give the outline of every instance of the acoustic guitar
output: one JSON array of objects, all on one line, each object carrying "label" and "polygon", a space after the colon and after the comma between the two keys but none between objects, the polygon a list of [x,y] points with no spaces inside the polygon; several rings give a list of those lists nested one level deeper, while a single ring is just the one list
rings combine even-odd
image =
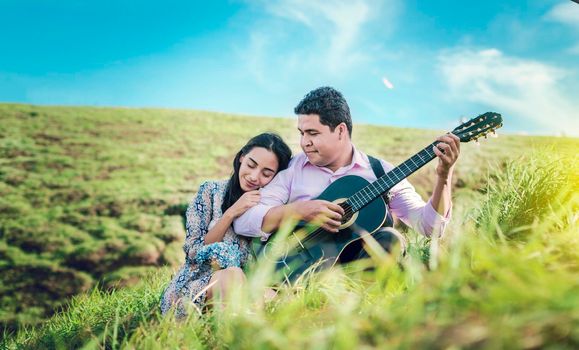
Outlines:
[{"label": "acoustic guitar", "polygon": [[[345,176],[332,183],[316,198],[336,203],[344,209],[345,213],[338,233],[331,233],[313,224],[302,222],[294,227],[288,227],[275,233],[265,242],[258,238],[253,239],[252,245],[253,251],[258,259],[267,259],[275,262],[277,270],[282,270],[284,277],[289,282],[293,281],[311,266],[322,267],[332,266],[338,259],[342,251],[351,243],[362,238],[362,234],[373,234],[383,226],[388,213],[388,207],[382,196],[398,183],[422,167],[436,157],[432,149],[440,141],[435,141],[372,183],[361,177],[352,175]],[[502,126],[502,118],[499,113],[488,112],[466,122],[454,129],[452,133],[460,138],[460,142],[468,142],[487,135]]]}]

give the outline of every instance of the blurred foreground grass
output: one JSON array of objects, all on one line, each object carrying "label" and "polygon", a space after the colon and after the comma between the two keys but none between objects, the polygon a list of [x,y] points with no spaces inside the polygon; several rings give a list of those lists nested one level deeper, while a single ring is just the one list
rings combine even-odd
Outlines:
[{"label": "blurred foreground grass", "polygon": [[[0,105],[1,199],[0,271],[2,280],[2,321],[19,325],[33,325],[60,305],[69,305],[39,327],[25,326],[17,334],[7,331],[2,347],[17,348],[265,348],[371,348],[375,347],[430,348],[578,348],[579,342],[579,236],[577,228],[579,175],[576,139],[527,138],[508,136],[491,141],[482,148],[465,144],[455,179],[454,219],[444,240],[425,240],[408,231],[412,244],[409,254],[398,263],[394,257],[375,256],[379,269],[365,272],[361,263],[317,275],[292,288],[284,289],[274,301],[264,306],[258,299],[271,276],[259,268],[224,310],[218,309],[201,316],[192,311],[189,319],[179,322],[158,316],[158,298],[173,269],[157,266],[180,263],[181,213],[201,180],[227,176],[231,156],[250,136],[267,129],[280,132],[296,148],[293,120],[257,119],[188,111],[70,108]],[[355,125],[354,140],[366,152],[398,163],[429,143],[439,132]],[[429,195],[433,165],[410,178],[421,194]],[[66,304],[67,297],[87,291]],[[97,281],[106,288],[91,289]]]},{"label": "blurred foreground grass", "polygon": [[[95,291],[75,298],[67,312],[55,316],[39,329],[22,332],[5,346],[12,348],[133,348],[229,348],[244,349],[267,348],[333,348],[342,349],[365,348],[542,348],[575,349],[579,346],[579,247],[578,224],[579,195],[576,190],[577,182],[562,181],[543,169],[550,164],[557,164],[551,169],[566,177],[577,176],[577,163],[557,162],[535,155],[523,162],[508,163],[506,172],[492,179],[482,204],[454,221],[452,229],[443,241],[422,242],[431,249],[429,261],[424,261],[416,249],[411,249],[404,258],[378,254],[374,256],[375,270],[366,271],[364,262],[312,276],[293,287],[282,289],[276,299],[264,305],[259,298],[270,281],[269,266],[259,266],[246,283],[222,308],[217,307],[200,316],[193,308],[188,318],[180,321],[159,316],[158,299],[163,287],[169,280],[170,271],[163,269],[150,274],[137,286],[110,292]],[[498,219],[512,223],[524,212],[533,212],[534,219],[523,226],[502,226]],[[521,192],[528,196],[541,195],[542,201],[514,200]],[[546,191],[540,186],[523,187],[537,182],[554,190]],[[514,174],[526,178],[522,183],[511,181]],[[504,208],[500,211],[487,210],[497,206]]]}]

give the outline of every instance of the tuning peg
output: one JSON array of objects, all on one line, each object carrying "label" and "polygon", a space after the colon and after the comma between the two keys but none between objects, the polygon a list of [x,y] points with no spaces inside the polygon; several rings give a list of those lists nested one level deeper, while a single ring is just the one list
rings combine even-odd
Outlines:
[{"label": "tuning peg", "polygon": [[496,138],[498,138],[498,132],[495,130],[494,129],[491,135],[491,137]]}]

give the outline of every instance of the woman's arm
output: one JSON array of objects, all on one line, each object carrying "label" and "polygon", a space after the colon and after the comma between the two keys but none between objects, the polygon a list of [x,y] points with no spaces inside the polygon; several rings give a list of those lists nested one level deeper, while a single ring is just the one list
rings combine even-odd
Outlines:
[{"label": "woman's arm", "polygon": [[232,224],[234,219],[235,219],[241,215],[248,209],[259,203],[260,197],[259,190],[255,190],[244,193],[231,207],[227,209],[223,215],[208,233],[205,237],[204,242],[205,245],[222,241],[224,236],[228,229]]},{"label": "woman's arm", "polygon": [[204,242],[205,246],[206,245],[217,242],[221,242],[225,234],[235,218],[232,213],[226,212],[218,221],[212,229],[211,228],[205,237]]}]

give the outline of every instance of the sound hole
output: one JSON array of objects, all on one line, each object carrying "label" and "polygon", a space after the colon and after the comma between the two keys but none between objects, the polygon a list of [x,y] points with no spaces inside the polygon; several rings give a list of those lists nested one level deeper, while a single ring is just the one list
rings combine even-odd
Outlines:
[{"label": "sound hole", "polygon": [[346,215],[343,216],[341,222],[343,224],[344,224],[351,220],[353,216],[353,213],[349,212],[351,213],[346,212]]},{"label": "sound hole", "polygon": [[351,206],[344,201],[338,204],[339,205],[343,208],[345,213],[342,217],[340,229],[343,229],[348,227],[352,225],[356,219],[358,214],[357,212],[353,214]]},{"label": "sound hole", "polygon": [[346,222],[350,219],[351,219],[353,215],[351,206],[346,202],[342,202],[338,204],[344,210],[345,214],[342,218],[342,223]]}]

